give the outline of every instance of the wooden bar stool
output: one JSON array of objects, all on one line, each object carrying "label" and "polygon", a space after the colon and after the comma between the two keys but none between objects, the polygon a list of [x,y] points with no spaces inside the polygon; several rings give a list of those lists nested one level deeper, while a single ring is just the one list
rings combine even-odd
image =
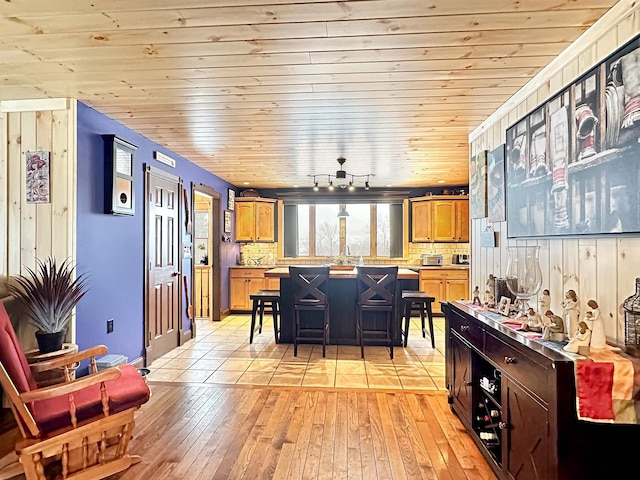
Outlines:
[{"label": "wooden bar stool", "polygon": [[432,304],[436,299],[422,291],[414,291],[402,290],[402,297],[404,316],[404,328],[402,332],[404,339],[403,347],[407,347],[409,328],[412,313],[414,306],[418,306],[420,314],[423,338],[426,338],[425,317],[425,309],[428,317],[429,326],[432,348],[435,348],[435,344],[432,313]]},{"label": "wooden bar stool", "polygon": [[256,328],[256,315],[259,311],[259,316],[258,333],[262,332],[263,319],[265,307],[269,306],[271,310],[273,319],[275,343],[279,343],[279,334],[280,332],[278,322],[280,299],[280,294],[279,290],[261,290],[249,296],[253,303],[252,308],[251,326],[250,337],[250,345],[253,341],[253,339]]},{"label": "wooden bar stool", "polygon": [[294,335],[294,356],[297,356],[298,342],[322,342],[322,356],[325,357],[329,333],[330,310],[328,292],[329,266],[289,266],[289,272],[293,287],[295,328]]}]

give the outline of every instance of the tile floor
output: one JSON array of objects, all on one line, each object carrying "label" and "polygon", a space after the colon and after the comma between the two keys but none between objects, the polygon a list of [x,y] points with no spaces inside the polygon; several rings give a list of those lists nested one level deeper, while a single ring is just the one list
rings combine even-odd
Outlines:
[{"label": "tile floor", "polygon": [[327,346],[326,358],[322,357],[322,345],[302,344],[298,346],[298,357],[293,357],[293,344],[275,344],[270,316],[266,316],[261,335],[256,333],[253,343],[249,345],[250,315],[231,315],[219,322],[197,320],[197,337],[154,361],[149,367],[151,372],[147,380],[154,381],[217,384],[235,384],[393,389],[445,390],[444,329],[444,317],[434,317],[436,348],[432,349],[429,337],[423,338],[420,331],[420,318],[412,318],[408,347],[394,347],[394,359],[390,360],[387,347],[365,346],[365,360],[360,359],[360,346]]}]

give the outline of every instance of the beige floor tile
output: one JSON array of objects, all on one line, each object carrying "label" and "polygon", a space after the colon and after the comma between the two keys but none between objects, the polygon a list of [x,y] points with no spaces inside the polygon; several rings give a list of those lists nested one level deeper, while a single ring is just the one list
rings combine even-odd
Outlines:
[{"label": "beige floor tile", "polygon": [[302,381],[302,386],[319,387],[334,387],[335,383],[335,374],[311,373],[307,372],[304,377]]},{"label": "beige floor tile", "polygon": [[432,363],[424,365],[426,369],[430,376],[435,377],[444,377],[446,368],[444,364],[439,364]]},{"label": "beige floor tile", "polygon": [[168,381],[168,382],[172,381],[186,370],[180,369],[165,369],[163,368],[161,369],[152,370],[148,377],[147,376],[148,381]]},{"label": "beige floor tile", "polygon": [[330,374],[335,375],[337,366],[337,363],[334,361],[328,361],[326,362],[320,362],[310,363],[307,365],[306,372],[308,374]]},{"label": "beige floor tile", "polygon": [[268,385],[281,386],[298,386],[302,385],[303,376],[280,375],[274,374],[270,381]]},{"label": "beige floor tile", "polygon": [[378,376],[397,376],[397,372],[394,365],[384,365],[376,364],[365,362],[366,372],[369,376],[373,375]]},{"label": "beige floor tile", "polygon": [[238,379],[237,384],[267,385],[268,385],[273,376],[273,373],[255,372],[251,372],[247,371]]},{"label": "beige floor tile", "polygon": [[419,377],[417,378],[428,376],[427,370],[421,365],[396,365],[396,371],[398,376],[413,377]]},{"label": "beige floor tile", "polygon": [[425,355],[419,355],[418,357],[421,361],[423,364],[432,363],[445,363],[445,360],[444,355],[438,352],[433,352],[433,353]]},{"label": "beige floor tile", "polygon": [[226,360],[222,359],[200,359],[190,367],[191,369],[204,370],[217,370],[222,364]]},{"label": "beige floor tile", "polygon": [[244,372],[236,371],[221,371],[219,370],[212,373],[205,382],[206,383],[235,384],[237,382]]},{"label": "beige floor tile", "polygon": [[368,388],[367,378],[366,374],[356,375],[338,375],[337,373],[335,381],[335,387],[344,388]]},{"label": "beige floor tile", "polygon": [[367,379],[369,388],[401,389],[402,387],[399,377],[395,376],[385,375],[367,375]]},{"label": "beige floor tile", "polygon": [[308,363],[308,362],[310,358],[310,353],[305,354],[300,352],[299,351],[297,356],[294,356],[292,352],[291,354],[287,353],[281,358],[282,362],[291,363]]},{"label": "beige floor tile", "polygon": [[170,359],[174,358],[179,354],[181,353],[181,350],[175,349],[172,350],[166,353],[159,358],[164,359]]},{"label": "beige floor tile", "polygon": [[217,370],[226,371],[239,371],[243,372],[247,370],[247,368],[252,364],[252,360],[230,359],[224,361],[222,365]]},{"label": "beige floor tile", "polygon": [[149,368],[160,368],[164,366],[167,362],[171,360],[171,358],[166,358],[162,357],[153,361],[149,366]]},{"label": "beige floor tile", "polygon": [[276,370],[276,374],[279,375],[287,374],[302,377],[306,371],[307,366],[308,365],[304,364],[280,363]]},{"label": "beige floor tile", "polygon": [[444,376],[431,376],[432,381],[433,381],[438,389],[443,391],[447,390],[446,385],[446,377]]},{"label": "beige floor tile", "polygon": [[259,358],[255,359],[247,369],[247,372],[252,372],[256,373],[260,372],[273,374],[280,363],[280,361],[276,359],[265,359]]},{"label": "beige floor tile", "polygon": [[230,350],[213,350],[203,355],[202,359],[228,359],[233,352],[234,354],[234,351]]},{"label": "beige floor tile", "polygon": [[345,354],[360,354],[360,346],[354,345],[339,345],[337,346],[338,350],[339,355],[340,354],[344,353]]},{"label": "beige floor tile", "polygon": [[173,358],[166,363],[162,368],[168,368],[181,369],[185,370],[198,361],[198,359],[186,358]]},{"label": "beige floor tile", "polygon": [[[345,352],[338,352],[337,359],[340,361],[359,361],[363,360],[361,355],[359,351],[357,353]],[[365,360],[367,357],[366,348],[365,350]]]},{"label": "beige floor tile", "polygon": [[185,350],[184,350],[178,355],[174,358],[177,358],[200,359],[208,351],[212,349],[210,347],[206,350],[199,350],[192,348],[191,349]]},{"label": "beige floor tile", "polygon": [[212,348],[210,344],[198,342],[197,341],[194,343],[192,343],[190,347],[184,350],[196,351],[200,350],[205,352],[211,350]]},{"label": "beige floor tile", "polygon": [[366,374],[365,362],[361,360],[354,361],[348,360],[339,360],[336,365],[336,375],[359,375]]},{"label": "beige floor tile", "polygon": [[388,354],[384,354],[386,355],[366,355],[365,357],[365,361],[370,363],[377,364],[390,365],[394,365],[393,361]]},{"label": "beige floor tile", "polygon": [[[337,354],[338,350],[338,345],[326,345],[325,347],[325,351],[327,355],[332,354]],[[318,353],[321,355],[322,351],[322,345],[314,345],[313,344],[312,355]]]},{"label": "beige floor tile", "polygon": [[204,383],[206,379],[214,373],[212,370],[197,370],[191,369],[187,370],[174,379],[173,382],[187,382]]},{"label": "beige floor tile", "polygon": [[274,359],[281,360],[283,357],[285,353],[284,351],[279,351],[275,350],[273,351],[264,351],[260,352],[256,358],[259,359]]},{"label": "beige floor tile", "polygon": [[429,390],[437,390],[437,387],[430,377],[421,377],[423,378],[412,377],[400,376],[400,381],[402,384],[403,389]]},{"label": "beige floor tile", "polygon": [[229,358],[240,359],[253,359],[258,358],[258,357],[260,353],[259,351],[244,351],[236,350],[236,351],[232,353],[229,357]]},{"label": "beige floor tile", "polygon": [[396,365],[421,365],[422,363],[419,358],[418,356],[412,355],[397,355],[399,356],[394,356],[393,363]]}]

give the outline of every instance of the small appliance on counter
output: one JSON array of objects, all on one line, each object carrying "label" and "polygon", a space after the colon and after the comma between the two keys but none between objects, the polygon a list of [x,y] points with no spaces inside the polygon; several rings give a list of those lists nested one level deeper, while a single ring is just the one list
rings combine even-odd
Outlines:
[{"label": "small appliance on counter", "polygon": [[453,264],[468,265],[470,264],[470,254],[453,254],[452,262]]},{"label": "small appliance on counter", "polygon": [[422,254],[422,265],[425,266],[442,266],[443,264],[443,256],[440,254]]}]

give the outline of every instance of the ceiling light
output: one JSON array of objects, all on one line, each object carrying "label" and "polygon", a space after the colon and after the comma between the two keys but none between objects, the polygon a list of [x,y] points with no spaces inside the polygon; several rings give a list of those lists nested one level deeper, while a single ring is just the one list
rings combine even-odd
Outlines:
[{"label": "ceiling light", "polygon": [[250,185],[250,182],[246,181],[242,183],[244,184],[242,185]]},{"label": "ceiling light", "polygon": [[440,179],[439,181],[438,179],[438,183],[443,184],[441,183],[445,183],[445,180]]},{"label": "ceiling light", "polygon": [[337,215],[337,217],[341,218],[342,217],[348,217],[350,216],[346,209],[346,207],[345,205],[341,205],[339,211]]},{"label": "ceiling light", "polygon": [[344,157],[339,157],[337,161],[341,167],[333,175],[332,173],[326,174],[311,174],[307,176],[312,178],[314,183],[314,191],[318,191],[319,187],[319,183],[317,177],[321,177],[327,176],[328,188],[331,192],[334,190],[334,181],[336,186],[342,189],[347,189],[352,192],[356,187],[356,183],[357,179],[366,179],[365,184],[365,189],[369,189],[369,178],[375,176],[373,173],[363,174],[353,174],[348,172],[343,169],[343,166],[346,161]]}]

